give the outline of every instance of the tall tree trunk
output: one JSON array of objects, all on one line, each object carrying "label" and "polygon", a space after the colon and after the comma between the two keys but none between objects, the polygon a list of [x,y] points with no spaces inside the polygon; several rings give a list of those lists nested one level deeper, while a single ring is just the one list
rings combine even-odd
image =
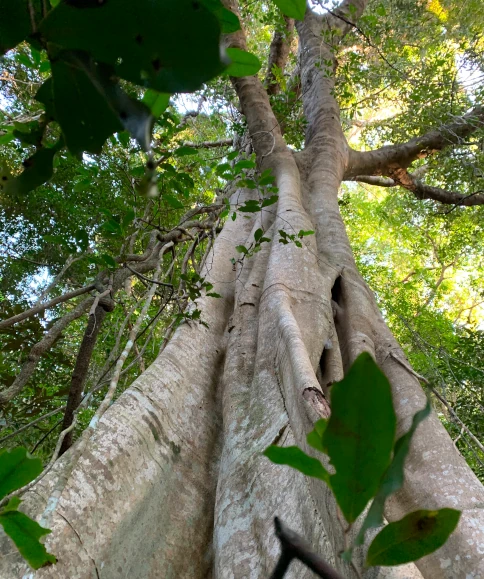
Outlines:
[{"label": "tall tree trunk", "polygon": [[[299,25],[302,89],[308,128],[305,151],[295,154],[286,147],[262,84],[255,76],[234,81],[261,169],[272,168],[279,191],[279,201],[254,218],[229,220],[219,236],[204,273],[222,298],[201,298],[199,306],[207,326],[183,324],[158,359],[105,414],[71,476],[54,515],[53,532],[45,542],[60,562],[31,575],[40,578],[260,578],[269,576],[279,554],[279,545],[272,528],[275,514],[300,533],[346,577],[355,577],[354,571],[337,558],[345,540],[334,503],[324,484],[270,462],[260,454],[270,443],[297,444],[310,454],[305,438],[315,419],[327,413],[327,393],[361,351],[370,351],[391,381],[400,434],[408,428],[412,415],[425,404],[425,396],[402,351],[383,320],[372,293],[357,270],[338,205],[337,194],[349,162],[349,152],[340,126],[338,105],[332,96],[334,78],[313,65],[332,54],[321,55],[321,29],[330,22],[309,13]],[[484,489],[458,452],[435,414],[418,427],[407,462],[405,486],[387,505],[386,518],[393,521],[412,509],[450,506],[464,510],[460,524],[445,546],[410,567],[367,571],[366,577],[476,578],[484,576]],[[55,468],[28,496],[24,507],[31,513],[42,513],[59,473],[73,454],[67,451]],[[234,272],[231,263],[236,244],[249,244],[260,226],[271,239],[254,257],[238,261]],[[22,577],[27,567],[3,542],[0,577]],[[301,230],[315,230],[302,247],[278,243],[280,229],[291,235]],[[310,571],[295,562],[286,577],[311,577]],[[246,48],[242,31],[226,39],[233,47]],[[240,203],[254,195],[251,190],[237,190],[231,200]],[[365,3],[352,0],[360,13]],[[356,564],[361,568],[361,552]]]}]

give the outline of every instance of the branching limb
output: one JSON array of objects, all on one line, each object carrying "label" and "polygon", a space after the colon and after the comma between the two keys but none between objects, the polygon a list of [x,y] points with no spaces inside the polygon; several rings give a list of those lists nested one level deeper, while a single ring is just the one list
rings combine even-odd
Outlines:
[{"label": "branching limb", "polygon": [[392,171],[392,177],[387,177],[376,175],[358,175],[354,177],[354,181],[360,182],[382,187],[393,187],[400,186],[412,192],[418,200],[431,199],[445,204],[451,204],[457,206],[475,206],[484,204],[484,190],[479,190],[469,194],[465,194],[458,192],[450,191],[437,187],[426,185],[414,175],[403,169],[397,169]]},{"label": "branching limb", "polygon": [[405,143],[381,147],[372,151],[357,151],[350,149],[349,162],[344,177],[345,181],[353,179],[358,175],[382,175],[392,177],[396,170],[405,170],[417,159],[426,157],[436,151],[440,151],[451,145],[460,145],[465,138],[484,127],[484,106],[477,106],[468,113],[452,122],[430,131],[422,136],[414,138]]}]

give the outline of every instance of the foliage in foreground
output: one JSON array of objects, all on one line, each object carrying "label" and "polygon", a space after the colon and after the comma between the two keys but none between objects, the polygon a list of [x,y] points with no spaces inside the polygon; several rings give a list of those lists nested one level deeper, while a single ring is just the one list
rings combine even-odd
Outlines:
[{"label": "foliage in foreground", "polygon": [[[396,427],[396,417],[393,407],[390,383],[368,353],[363,353],[355,361],[343,380],[331,386],[331,415],[329,419],[320,419],[307,437],[307,442],[310,447],[326,455],[333,470],[333,474],[317,459],[307,454],[297,446],[287,447],[269,446],[264,453],[273,463],[290,466],[308,476],[322,480],[329,486],[341,512],[349,526],[345,530],[346,537],[371,500],[371,504],[353,543],[340,555],[344,560],[351,561],[353,550],[364,543],[366,530],[383,526],[383,515],[386,499],[402,487],[404,480],[404,463],[410,448],[411,440],[420,422],[428,416],[431,410],[430,401],[413,418],[411,428],[394,442]],[[445,508],[438,510],[420,510],[410,513],[399,521],[393,522],[384,527],[373,540],[367,552],[366,566],[393,566],[415,561],[441,547],[457,526],[461,511]]]}]

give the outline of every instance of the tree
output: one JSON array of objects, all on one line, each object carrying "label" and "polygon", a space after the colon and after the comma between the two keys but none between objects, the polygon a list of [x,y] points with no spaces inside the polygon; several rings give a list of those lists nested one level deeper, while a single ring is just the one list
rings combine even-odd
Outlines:
[{"label": "tree", "polygon": [[[269,575],[278,554],[278,542],[272,531],[272,517],[279,514],[290,527],[297,528],[324,557],[351,578],[355,572],[335,556],[344,548],[345,534],[338,522],[336,507],[325,487],[293,471],[272,464],[260,454],[269,444],[296,444],[310,453],[305,437],[315,420],[328,415],[331,384],[339,380],[361,352],[370,352],[392,384],[399,434],[409,428],[411,417],[426,404],[421,382],[383,319],[372,292],[358,270],[342,217],[338,195],[344,180],[409,190],[419,200],[429,199],[464,210],[484,203],[481,192],[460,193],[424,183],[410,168],[413,163],[462,144],[479,133],[484,117],[480,104],[421,132],[417,121],[413,138],[364,152],[350,148],[344,135],[336,92],[337,57],[352,33],[362,34],[359,24],[366,6],[365,0],[346,1],[321,16],[309,9],[295,25],[299,42],[295,91],[301,95],[306,125],[304,148],[296,152],[287,145],[283,131],[285,120],[277,105],[293,22],[286,19],[273,38],[268,66],[268,91],[257,76],[241,76],[231,79],[247,125],[246,142],[256,153],[257,175],[245,177],[230,191],[229,204],[237,218],[227,219],[194,283],[184,270],[181,285],[198,288],[195,304],[154,363],[110,406],[128,348],[118,357],[109,393],[76,444],[26,496],[25,508],[51,522],[53,532],[46,544],[59,560],[57,565],[38,572],[38,577],[103,577],[207,576],[242,577]],[[460,455],[437,416],[433,413],[418,429],[408,460],[404,488],[387,504],[386,517],[391,521],[420,506],[431,508],[454,506],[463,511],[459,526],[444,547],[416,563],[423,577],[464,577],[483,573],[484,488]],[[94,317],[112,308],[108,298],[136,271],[139,279],[154,270],[148,282],[160,280],[160,251],[167,252],[178,238],[192,236],[191,229],[212,231],[219,225],[215,219],[188,224],[182,224],[149,239],[142,260],[131,251],[112,265],[113,275],[100,272],[98,296],[79,303],[70,315],[79,317],[91,307]],[[16,577],[25,571],[24,563],[10,555],[2,559],[2,577]],[[246,51],[248,45],[244,31],[227,33],[224,46]],[[79,406],[83,386],[75,388],[75,372],[71,381],[72,409]],[[226,205],[223,201],[203,211],[218,217]],[[393,570],[395,576],[418,576],[417,569]],[[158,286],[153,283],[147,293],[145,314]],[[80,348],[90,349],[85,337],[93,337],[92,318]],[[245,164],[219,171],[233,176]],[[239,14],[235,0],[224,2],[234,14]],[[372,4],[370,15],[377,19],[382,9]],[[140,328],[134,327],[130,336],[130,345]],[[294,564],[294,576],[306,572]],[[221,298],[206,296],[213,289]]]}]

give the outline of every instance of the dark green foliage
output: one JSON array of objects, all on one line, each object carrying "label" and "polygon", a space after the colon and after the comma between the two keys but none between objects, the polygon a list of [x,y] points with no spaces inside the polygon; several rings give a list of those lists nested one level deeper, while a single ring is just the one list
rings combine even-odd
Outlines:
[{"label": "dark green foliage", "polygon": [[217,17],[201,3],[196,3],[189,0],[161,0],[157,2],[142,0],[134,3],[129,0],[112,0],[92,7],[78,8],[63,2],[49,14],[40,25],[40,34],[54,50],[80,50],[89,53],[94,60],[112,66],[116,76],[142,86],[169,93],[196,90],[201,84],[222,71],[224,66],[220,59],[219,43],[220,27]]}]

